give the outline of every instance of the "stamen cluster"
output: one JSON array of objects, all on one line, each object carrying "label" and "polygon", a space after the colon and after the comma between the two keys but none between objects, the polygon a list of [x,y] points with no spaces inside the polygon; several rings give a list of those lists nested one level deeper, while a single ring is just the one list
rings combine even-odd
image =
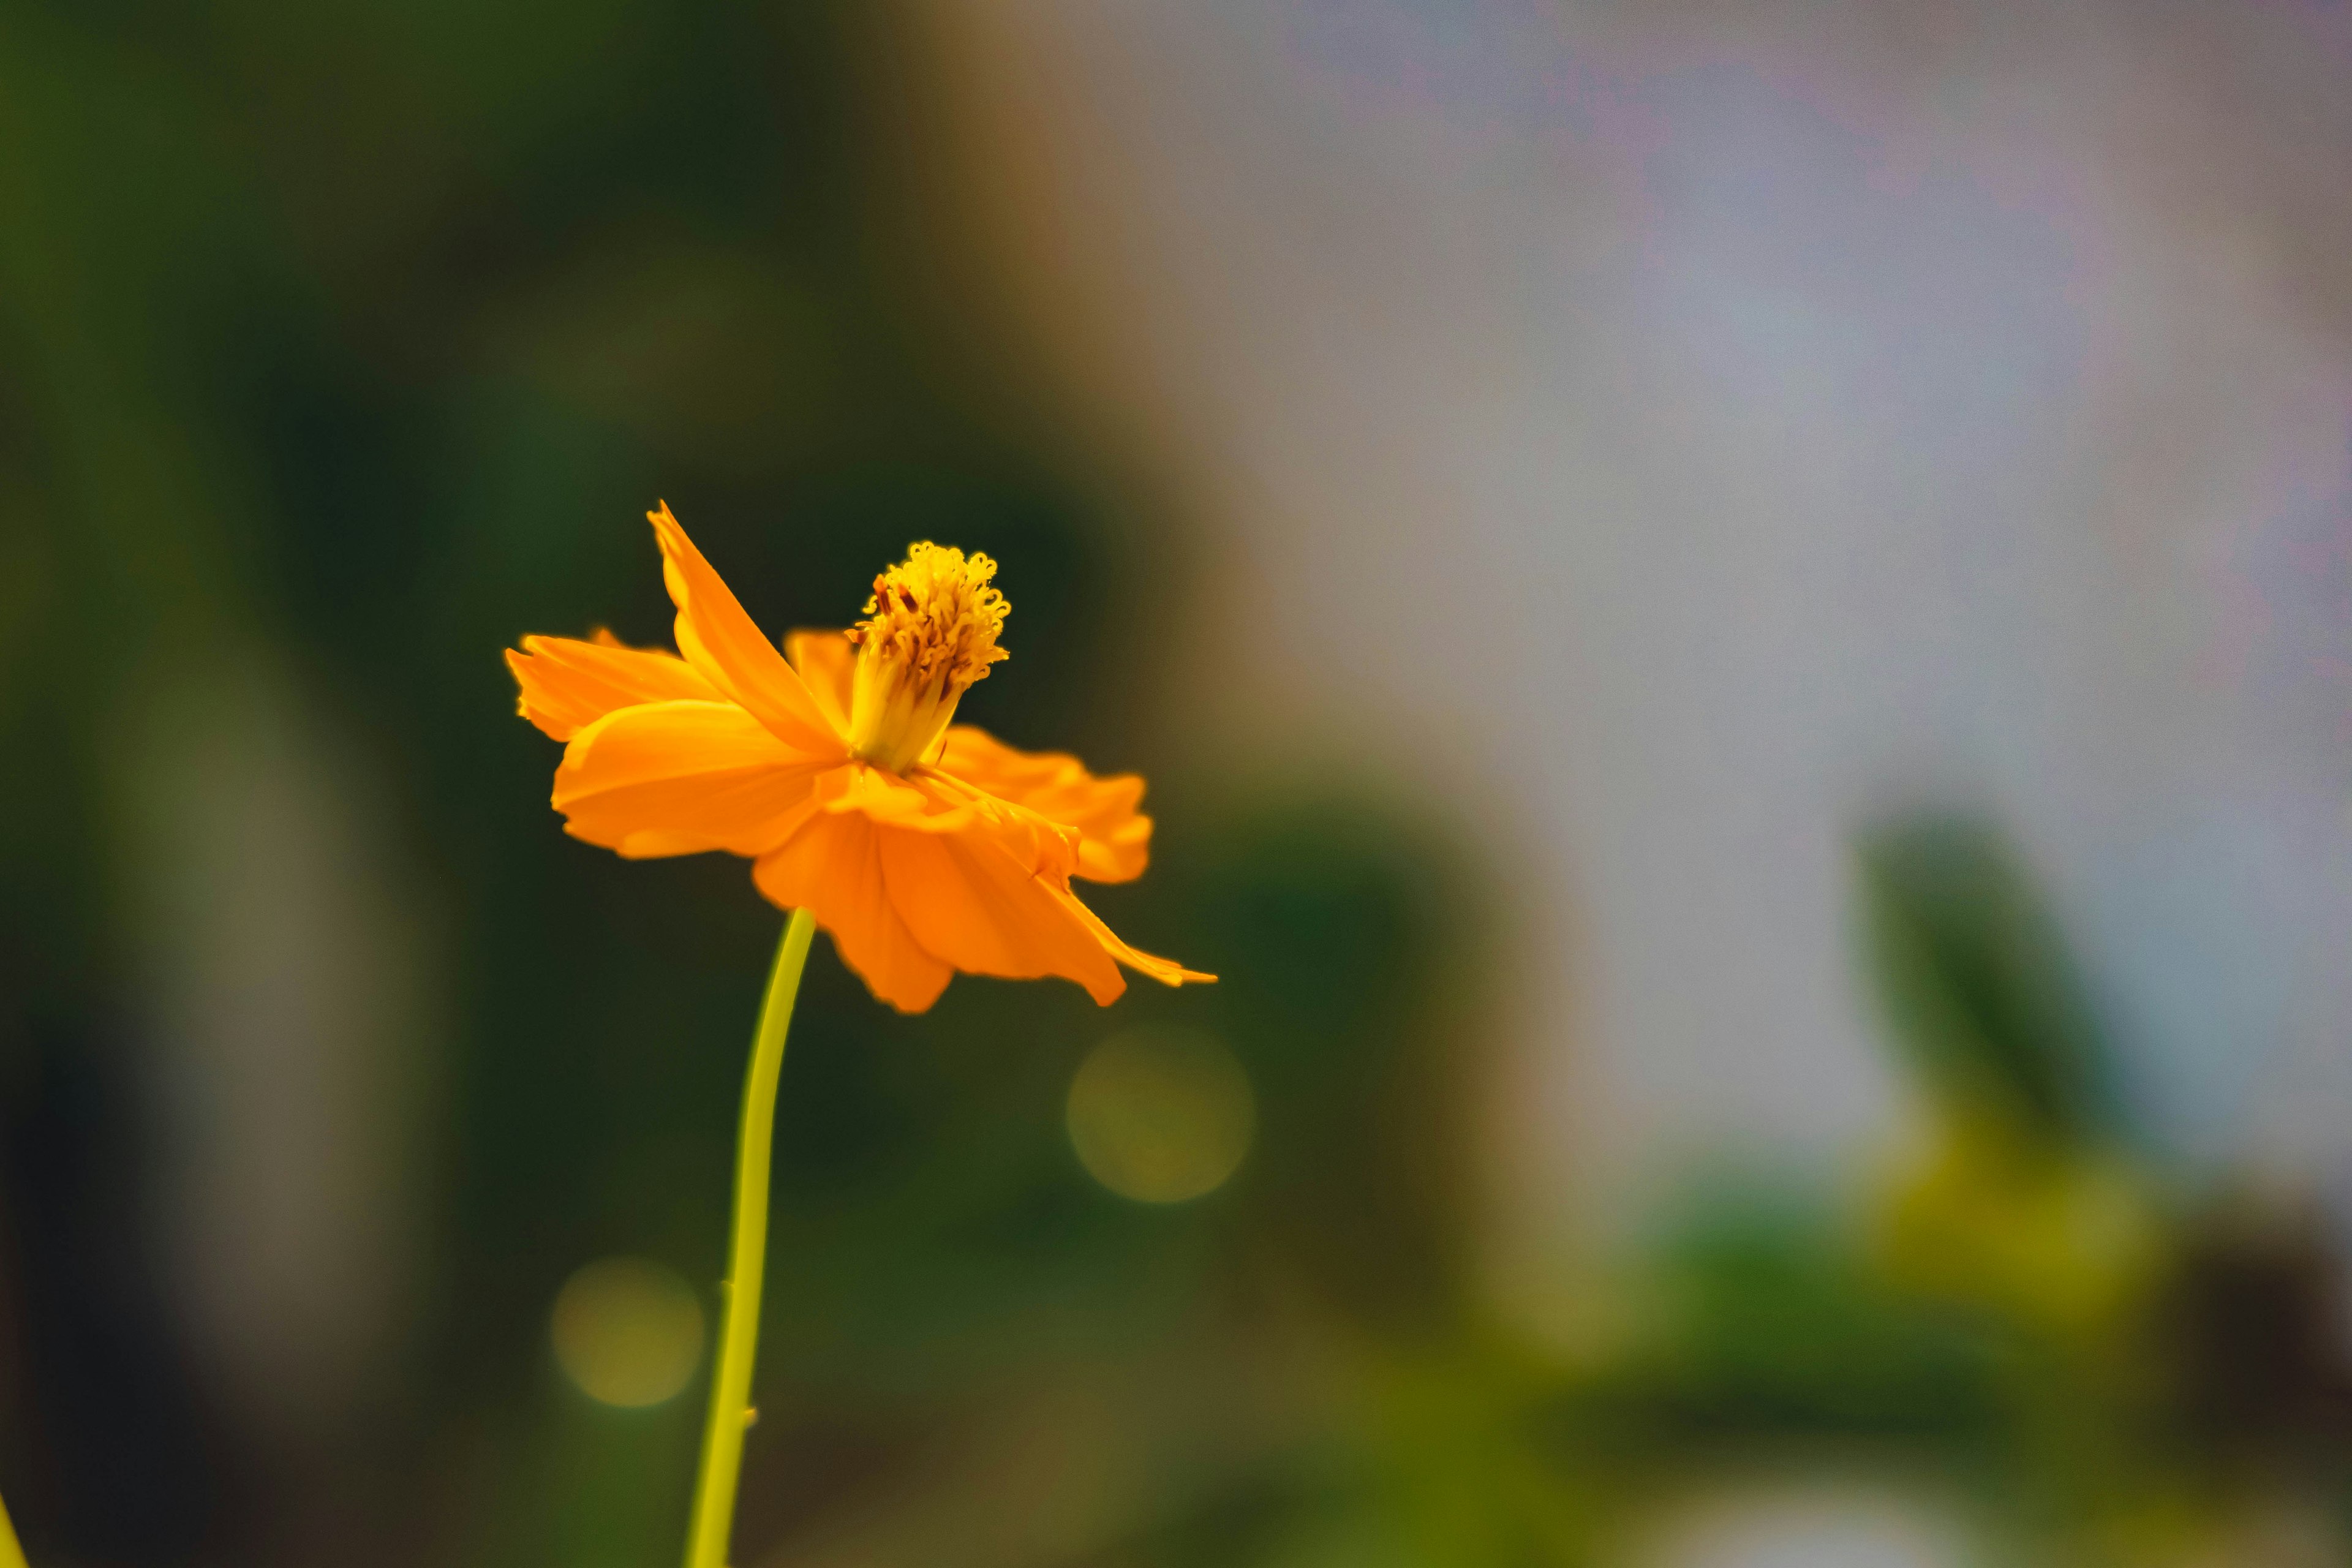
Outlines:
[{"label": "stamen cluster", "polygon": [[990,665],[1009,656],[997,641],[1010,609],[1006,598],[992,584],[997,566],[990,556],[923,542],[912,544],[907,560],[877,575],[864,608],[867,617],[847,630],[846,637],[867,658],[879,658],[914,689],[953,697],[987,676]]}]

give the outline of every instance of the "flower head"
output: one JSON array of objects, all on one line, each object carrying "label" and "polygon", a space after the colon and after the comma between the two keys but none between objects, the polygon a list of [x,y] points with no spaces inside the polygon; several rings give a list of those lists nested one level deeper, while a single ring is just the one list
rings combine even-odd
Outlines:
[{"label": "flower head", "polygon": [[520,688],[519,711],[566,748],[551,797],[572,835],[635,858],[722,850],[751,858],[755,885],[778,906],[808,909],[877,995],[908,1013],[928,1009],[956,971],[1018,978],[1065,975],[1106,1005],[1124,991],[1121,963],[1170,984],[1213,979],[1125,944],[1070,890],[1071,879],[1127,881],[1144,870],[1152,824],[1137,810],[1144,783],[1133,775],[1097,777],[1066,754],[1021,752],[952,718],[962,693],[1008,655],[997,643],[1009,610],[987,556],[921,542],[877,579],[862,621],[846,632],[794,632],[782,650],[761,634],[664,505],[651,514],[676,614],[677,653],[625,647],[604,633],[589,641],[533,636],[506,657]]},{"label": "flower head", "polygon": [[990,665],[1010,656],[997,642],[1011,606],[991,582],[997,567],[989,556],[922,542],[910,546],[908,559],[878,575],[865,607],[866,617],[844,635],[858,651],[852,685],[847,741],[857,756],[893,772],[901,772],[926,757],[942,738],[964,689],[988,676]]}]

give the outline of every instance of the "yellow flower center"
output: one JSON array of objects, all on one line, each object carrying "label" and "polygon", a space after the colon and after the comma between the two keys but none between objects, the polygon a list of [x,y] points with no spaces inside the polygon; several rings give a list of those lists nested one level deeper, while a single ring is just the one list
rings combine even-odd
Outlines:
[{"label": "yellow flower center", "polygon": [[1003,594],[991,584],[997,564],[986,555],[921,542],[911,546],[908,559],[877,576],[863,619],[845,637],[858,650],[852,688],[849,743],[856,756],[895,773],[903,773],[930,752],[942,737],[963,692],[1009,653],[996,644],[1010,607]]}]

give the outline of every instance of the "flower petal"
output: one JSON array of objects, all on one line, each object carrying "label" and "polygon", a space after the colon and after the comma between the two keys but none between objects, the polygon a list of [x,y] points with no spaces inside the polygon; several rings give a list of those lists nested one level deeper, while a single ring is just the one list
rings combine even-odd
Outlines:
[{"label": "flower petal", "polygon": [[856,651],[843,632],[803,629],[788,633],[784,643],[787,659],[800,676],[812,699],[837,730],[845,736],[848,731]]},{"label": "flower petal", "polygon": [[741,705],[788,744],[811,752],[841,750],[840,733],[829,722],[775,644],[769,643],[663,503],[648,515],[664,556],[664,579],[677,611],[674,632],[680,653],[720,692]]},{"label": "flower petal", "polygon": [[1078,866],[1079,836],[1076,830],[1050,821],[1024,807],[997,798],[927,767],[903,777],[871,764],[856,763],[827,777],[820,791],[827,811],[863,813],[882,826],[933,835],[976,836],[988,839],[1024,872],[1057,883],[1066,881]]},{"label": "flower petal", "polygon": [[1214,983],[1218,977],[1212,973],[1192,971],[1172,961],[1140,952],[1119,938],[1065,885],[1053,889],[1055,895],[1089,931],[1106,951],[1125,964],[1171,987],[1188,983]]},{"label": "flower petal", "polygon": [[881,828],[863,814],[815,812],[784,845],[757,860],[752,874],[761,892],[781,908],[807,908],[832,937],[845,963],[864,979],[874,994],[905,1013],[923,1013],[937,1000],[954,973],[950,964],[922,948],[887,894],[880,858]]},{"label": "flower petal", "polygon": [[1079,838],[1075,875],[1103,882],[1124,882],[1140,875],[1147,866],[1153,821],[1136,809],[1144,792],[1144,780],[1131,773],[1097,778],[1068,753],[1028,753],[1007,745],[974,726],[958,725],[947,731],[943,752],[933,767],[997,798],[1025,808],[1052,822],[1076,829]]},{"label": "flower petal", "polygon": [[668,651],[624,647],[605,631],[591,641],[536,636],[523,637],[521,651],[509,650],[505,658],[520,686],[518,710],[553,740],[567,741],[587,724],[619,708],[672,700],[719,700],[719,693],[689,664]]},{"label": "flower petal", "polygon": [[970,828],[979,813],[979,805],[965,795],[953,795],[932,785],[931,780],[911,781],[864,762],[854,762],[826,775],[821,793],[824,808],[835,813],[860,813],[881,824],[921,832],[955,833]]},{"label": "flower petal", "polygon": [[778,847],[817,808],[812,785],[833,760],[808,758],[791,750],[740,706],[724,701],[676,700],[632,706],[609,712],[575,733],[555,776],[552,804],[567,816],[567,832],[635,858],[719,849],[753,856]]},{"label": "flower petal", "polygon": [[922,948],[966,972],[1021,979],[1059,975],[1078,982],[1099,1005],[1108,1005],[1125,991],[1125,979],[1092,932],[1056,900],[1052,888],[984,831],[949,835],[877,826],[882,872],[890,900]]}]

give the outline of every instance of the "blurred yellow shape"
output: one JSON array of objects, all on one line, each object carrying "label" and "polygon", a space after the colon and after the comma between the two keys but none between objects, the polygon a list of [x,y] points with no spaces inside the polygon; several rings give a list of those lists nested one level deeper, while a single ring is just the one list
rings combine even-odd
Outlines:
[{"label": "blurred yellow shape", "polygon": [[554,1352],[564,1372],[588,1396],[608,1405],[633,1408],[653,1405],[675,1396],[687,1385],[700,1360],[704,1338],[703,1310],[692,1289],[676,1271],[648,1259],[622,1257],[602,1259],[581,1268],[562,1285],[554,1303],[551,1329]]},{"label": "blurred yellow shape", "polygon": [[1073,1079],[1067,1100],[1067,1127],[1076,1155],[1091,1175],[1111,1192],[1138,1202],[1171,1204],[1199,1197],[1220,1187],[1241,1164],[1254,1138],[1255,1101],[1247,1076],[1229,1049],[1205,1034],[1138,1029],[1111,1037],[1091,1051]]},{"label": "blurred yellow shape", "polygon": [[2104,1340],[2141,1306],[2162,1274],[2167,1251],[2161,1216],[2145,1176],[2129,1162],[2102,1150],[2038,1146],[1982,1120],[1948,1118],[1894,1174],[1882,1200],[1881,1259],[1892,1279],[1907,1289],[1948,1300],[1983,1303],[2047,1330]]}]

